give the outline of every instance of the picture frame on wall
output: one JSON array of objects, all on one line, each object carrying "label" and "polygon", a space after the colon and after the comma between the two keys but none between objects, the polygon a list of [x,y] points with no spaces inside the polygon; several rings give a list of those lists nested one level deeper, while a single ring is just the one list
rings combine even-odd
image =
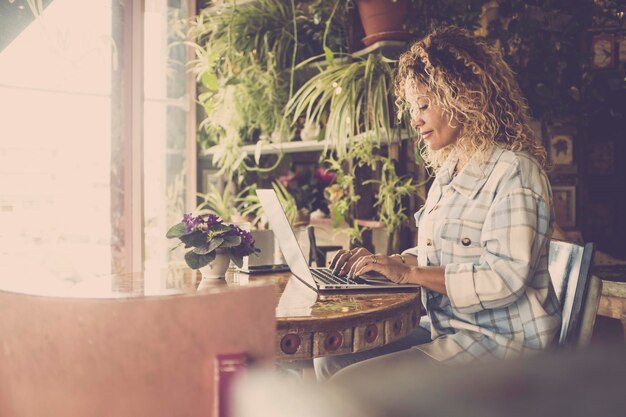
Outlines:
[{"label": "picture frame on wall", "polygon": [[560,186],[552,186],[553,199],[553,203],[556,221],[557,224],[564,229],[576,227],[576,187],[573,185],[564,185]]},{"label": "picture frame on wall", "polygon": [[[565,123],[561,124],[554,124],[547,127],[545,144],[548,156],[548,160],[553,169],[549,173],[552,179],[565,175],[566,176],[576,175],[578,170],[576,162],[576,143],[575,139],[576,129],[570,125]],[[565,182],[571,184],[574,182]]]},{"label": "picture frame on wall", "polygon": [[570,166],[574,165],[574,144],[573,135],[570,133],[557,131],[550,134],[549,145],[549,154],[551,163],[556,166]]},{"label": "picture frame on wall", "polygon": [[615,38],[613,34],[607,33],[601,33],[593,36],[591,40],[591,61],[593,69],[612,69],[615,65]]}]

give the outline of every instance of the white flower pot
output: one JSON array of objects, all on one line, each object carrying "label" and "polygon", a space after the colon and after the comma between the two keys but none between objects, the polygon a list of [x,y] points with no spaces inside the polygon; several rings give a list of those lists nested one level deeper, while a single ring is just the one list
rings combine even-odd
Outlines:
[{"label": "white flower pot", "polygon": [[215,279],[224,278],[230,264],[230,257],[226,254],[217,254],[215,259],[209,264],[199,269],[203,279]]}]

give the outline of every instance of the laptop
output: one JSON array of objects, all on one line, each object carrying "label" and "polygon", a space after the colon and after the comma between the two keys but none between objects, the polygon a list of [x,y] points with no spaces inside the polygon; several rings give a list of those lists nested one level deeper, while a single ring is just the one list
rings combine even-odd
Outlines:
[{"label": "laptop", "polygon": [[374,276],[366,275],[352,278],[342,277],[335,274],[328,268],[309,267],[276,193],[273,189],[257,189],[257,194],[270,223],[286,262],[294,275],[308,286],[318,291],[377,290],[420,288],[415,284],[397,284],[380,275]]}]

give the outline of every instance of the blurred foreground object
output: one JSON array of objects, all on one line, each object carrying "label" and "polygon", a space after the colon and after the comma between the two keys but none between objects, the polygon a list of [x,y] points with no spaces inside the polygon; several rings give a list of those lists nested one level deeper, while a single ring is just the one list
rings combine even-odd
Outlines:
[{"label": "blurred foreground object", "polygon": [[256,375],[239,385],[235,417],[277,416],[304,416],[347,417],[355,415],[363,416],[494,417],[552,417],[557,416],[580,417],[596,416],[621,417],[626,409],[626,350],[620,346],[611,346],[600,349],[561,351],[549,351],[535,357],[495,362],[491,365],[477,364],[454,367],[443,365],[432,365],[420,367],[401,366],[385,369],[385,378],[380,380],[380,373],[374,373],[368,379],[332,381],[324,384],[296,384],[291,380],[280,380],[274,375]]},{"label": "blurred foreground object", "polygon": [[218,376],[225,373],[224,362],[216,363],[220,355],[237,354],[261,363],[273,363],[275,331],[275,289],[273,285],[259,285],[187,295],[88,299],[34,296],[0,291],[0,417],[98,417],[102,416],[125,417],[218,416],[216,398],[223,385]]}]

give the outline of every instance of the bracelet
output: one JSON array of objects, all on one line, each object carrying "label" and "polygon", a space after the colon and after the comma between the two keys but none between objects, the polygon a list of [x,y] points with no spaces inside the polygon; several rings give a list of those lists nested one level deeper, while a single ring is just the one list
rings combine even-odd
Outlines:
[{"label": "bracelet", "polygon": [[400,257],[401,262],[404,264],[406,263],[405,260],[405,258],[403,254],[394,254],[391,256],[396,256]]}]

